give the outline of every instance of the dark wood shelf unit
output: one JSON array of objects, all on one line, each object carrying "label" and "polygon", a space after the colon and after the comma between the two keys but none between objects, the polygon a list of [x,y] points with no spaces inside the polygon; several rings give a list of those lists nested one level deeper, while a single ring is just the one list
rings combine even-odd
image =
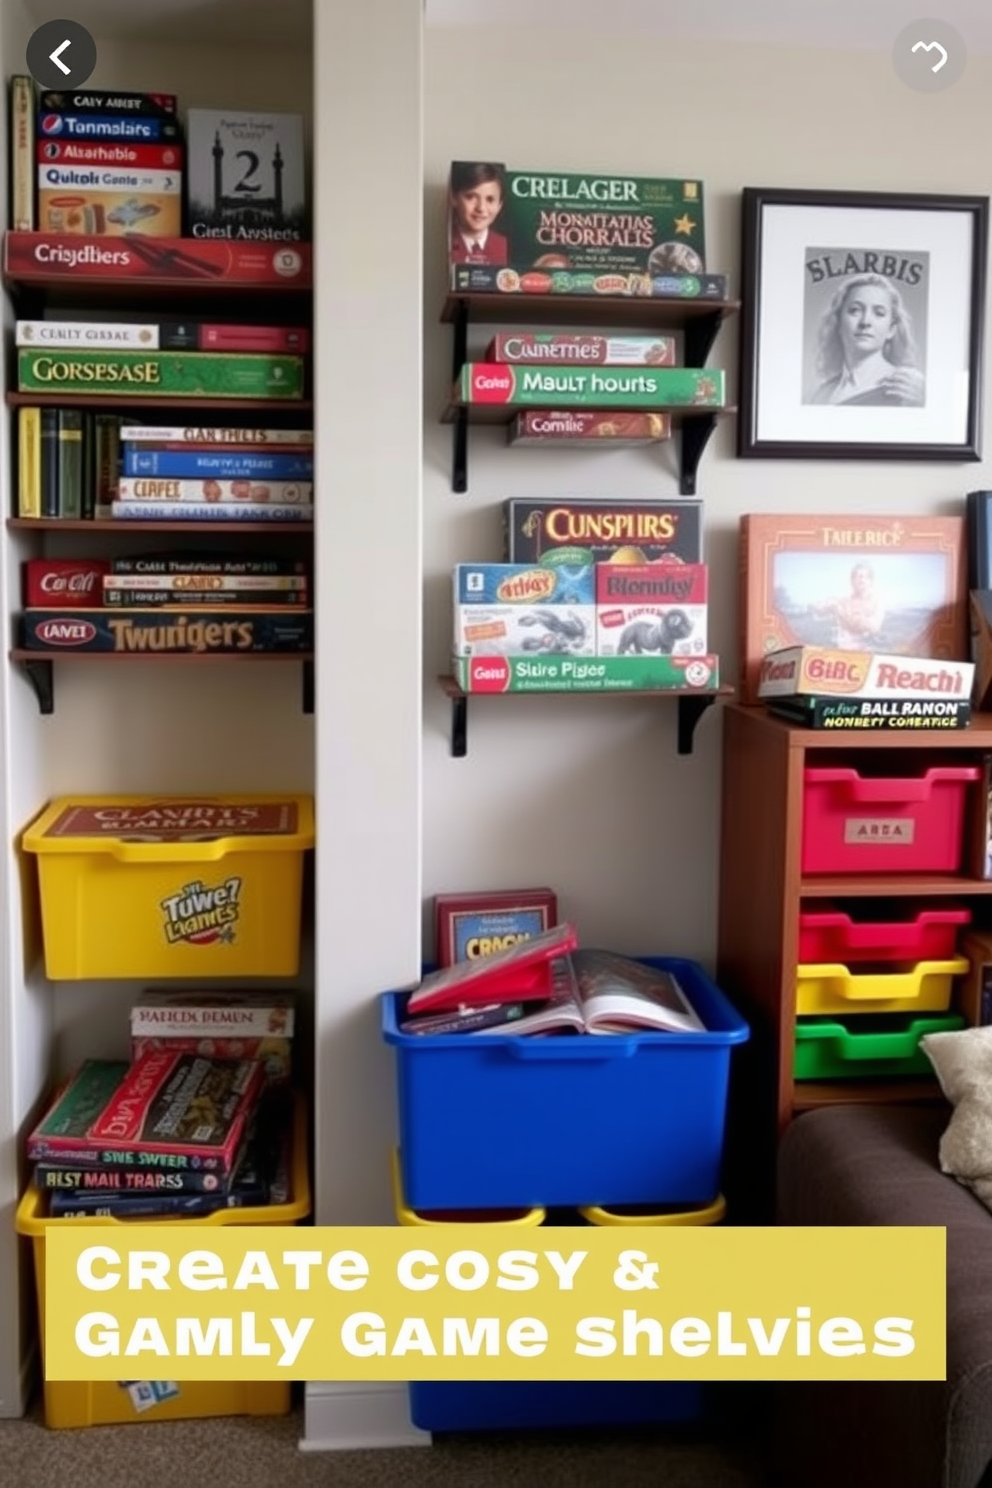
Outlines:
[{"label": "dark wood shelf unit", "polygon": [[33,406],[50,406],[89,409],[106,412],[118,409],[179,412],[198,417],[201,410],[221,411],[241,418],[246,415],[252,418],[261,413],[291,417],[313,413],[312,400],[179,397],[121,393],[84,394],[59,393],[9,392],[5,396],[8,407]]},{"label": "dark wood shelf unit", "polygon": [[302,710],[306,715],[314,712],[314,652],[188,653],[168,653],[138,652],[129,653],[70,651],[52,653],[14,647],[9,653],[10,660],[23,668],[35,692],[42,716],[50,716],[55,712],[54,669],[55,664],[102,663],[213,664],[224,662],[245,663],[298,663],[302,665]]},{"label": "dark wood shelf unit", "polygon": [[[680,332],[683,337],[683,366],[694,368],[704,367],[723,322],[739,310],[741,302],[631,296],[543,295],[451,292],[446,299],[440,319],[453,327],[452,384],[457,384],[459,374],[468,357],[468,327],[470,322],[493,325],[510,324],[522,327],[551,326],[594,329],[611,327],[619,331]],[[679,436],[679,495],[690,498],[696,494],[699,462],[720,417],[737,411],[730,406],[719,410],[681,407],[654,411],[668,411]],[[506,405],[465,405],[449,401],[441,421],[452,426],[451,487],[457,495],[468,490],[468,426],[474,423],[506,423],[520,410]]]},{"label": "dark wood shelf unit", "polygon": [[7,518],[8,529],[50,532],[77,532],[139,535],[149,532],[220,534],[231,536],[278,534],[313,535],[313,522],[277,522],[253,521],[240,522],[228,521],[210,522],[198,520],[188,522],[98,519],[78,520],[40,518]]},{"label": "dark wood shelf unit", "polygon": [[940,1096],[935,1082],[906,1079],[795,1082],[793,1072],[799,917],[803,902],[830,899],[980,899],[992,895],[992,882],[981,877],[979,832],[984,837],[985,810],[971,813],[962,874],[883,874],[804,876],[800,869],[804,766],[827,752],[851,758],[883,750],[900,757],[910,754],[983,763],[992,748],[992,714],[975,714],[966,729],[856,734],[847,731],[809,730],[775,719],[762,707],[731,703],[724,709],[718,931],[717,981],[752,1026],[732,1100],[727,1139],[736,1154],[730,1161],[741,1195],[752,1197],[766,1221],[773,1211],[775,1154],[779,1135],[796,1115],[822,1105],[849,1102],[897,1103]]},{"label": "dark wood shelf unit", "polygon": [[517,693],[470,693],[463,690],[454,676],[448,674],[437,677],[444,694],[451,700],[451,755],[460,759],[467,755],[467,728],[469,699],[504,697],[524,699],[543,698],[602,698],[606,696],[612,699],[632,698],[658,700],[673,699],[677,701],[678,711],[677,752],[681,755],[691,754],[696,726],[700,719],[717,700],[733,696],[734,688],[725,685],[708,691],[692,689],[615,690],[607,693],[596,691],[532,691]]}]

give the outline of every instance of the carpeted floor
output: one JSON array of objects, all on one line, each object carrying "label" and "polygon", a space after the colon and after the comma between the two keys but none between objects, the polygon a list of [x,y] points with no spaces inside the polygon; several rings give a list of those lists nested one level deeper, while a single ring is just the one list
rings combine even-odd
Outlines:
[{"label": "carpeted floor", "polygon": [[385,1451],[301,1453],[302,1410],[281,1418],[234,1418],[56,1431],[47,1430],[36,1413],[21,1421],[0,1421],[0,1482],[20,1488],[194,1488],[532,1488],[713,1488],[767,1488],[760,1437],[740,1428],[714,1434],[696,1426],[647,1431],[502,1434],[438,1437],[432,1446]]}]

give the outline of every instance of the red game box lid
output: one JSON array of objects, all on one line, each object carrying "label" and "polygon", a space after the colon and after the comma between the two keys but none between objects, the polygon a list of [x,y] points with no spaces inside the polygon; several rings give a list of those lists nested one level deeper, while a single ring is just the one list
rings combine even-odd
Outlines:
[{"label": "red game box lid", "polygon": [[551,995],[551,960],[577,948],[578,940],[574,926],[566,922],[500,952],[475,960],[457,962],[426,977],[409,996],[406,1012],[413,1015],[498,1001],[543,1000]]}]

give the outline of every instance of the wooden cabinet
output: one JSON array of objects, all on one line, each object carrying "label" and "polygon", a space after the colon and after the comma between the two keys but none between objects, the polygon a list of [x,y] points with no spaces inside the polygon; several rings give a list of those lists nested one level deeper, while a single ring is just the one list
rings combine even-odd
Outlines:
[{"label": "wooden cabinet", "polygon": [[[739,1077],[732,1095],[728,1149],[731,1177],[745,1211],[754,1218],[770,1218],[777,1136],[800,1113],[834,1103],[918,1102],[942,1099],[935,1078],[903,1078],[794,1081],[793,1070],[796,1024],[796,969],[799,959],[799,925],[802,909],[836,901],[902,903],[960,903],[971,909],[973,924],[984,924],[992,913],[992,880],[983,877],[988,765],[992,750],[992,714],[974,715],[968,729],[860,732],[803,729],[772,718],[764,708],[732,704],[724,709],[717,980],[748,1020],[753,1034],[737,1066]],[[888,773],[909,776],[930,765],[963,764],[980,766],[981,778],[967,789],[961,869],[958,873],[868,873],[804,876],[802,869],[804,770],[815,764],[851,764],[873,774]]]}]

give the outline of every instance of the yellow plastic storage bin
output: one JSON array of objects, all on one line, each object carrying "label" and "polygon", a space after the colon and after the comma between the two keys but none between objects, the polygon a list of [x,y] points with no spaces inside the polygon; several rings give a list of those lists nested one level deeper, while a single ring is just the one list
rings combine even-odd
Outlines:
[{"label": "yellow plastic storage bin", "polygon": [[908,968],[885,963],[885,970],[854,971],[842,964],[810,964],[797,966],[797,988],[796,1011],[799,1015],[872,1013],[929,1012],[946,1011],[950,1005],[954,978],[968,972],[970,964],[963,956],[945,960],[921,961]]},{"label": "yellow plastic storage bin", "polygon": [[513,1209],[473,1210],[434,1210],[418,1212],[408,1207],[403,1192],[399,1150],[394,1148],[392,1154],[391,1170],[394,1207],[398,1224],[405,1226],[437,1226],[464,1223],[483,1223],[501,1226],[537,1226],[543,1224],[546,1218],[546,1210],[542,1207]]},{"label": "yellow plastic storage bin", "polygon": [[[139,1393],[127,1386],[136,1384],[150,1386],[154,1382],[44,1381],[44,1424],[55,1429],[233,1415],[285,1415],[291,1407],[291,1383],[279,1381],[168,1382],[168,1392],[147,1390],[148,1408],[137,1402]],[[94,1216],[54,1219],[44,1215],[44,1192],[31,1186],[22,1197],[15,1216],[16,1233],[32,1239],[38,1303],[41,1348],[44,1361],[46,1308],[45,1235],[49,1226],[143,1226],[149,1224],[204,1228],[225,1225],[277,1226],[294,1224],[310,1216],[311,1200],[308,1165],[307,1110],[303,1097],[296,1095],[294,1111],[292,1191],[291,1201],[280,1205],[224,1209],[197,1218],[119,1219]]]},{"label": "yellow plastic storage bin", "polygon": [[314,845],[313,801],[310,796],[273,794],[188,797],[120,796],[63,797],[53,801],[23,834],[22,847],[37,856],[47,976],[55,981],[99,978],[295,976],[299,970],[303,853]]},{"label": "yellow plastic storage bin", "polygon": [[587,1223],[599,1226],[694,1226],[719,1224],[725,1216],[727,1207],[724,1195],[719,1195],[711,1204],[690,1208],[660,1208],[652,1211],[651,1206],[634,1205],[621,1207],[613,1210],[594,1206],[580,1208],[578,1212]]}]

